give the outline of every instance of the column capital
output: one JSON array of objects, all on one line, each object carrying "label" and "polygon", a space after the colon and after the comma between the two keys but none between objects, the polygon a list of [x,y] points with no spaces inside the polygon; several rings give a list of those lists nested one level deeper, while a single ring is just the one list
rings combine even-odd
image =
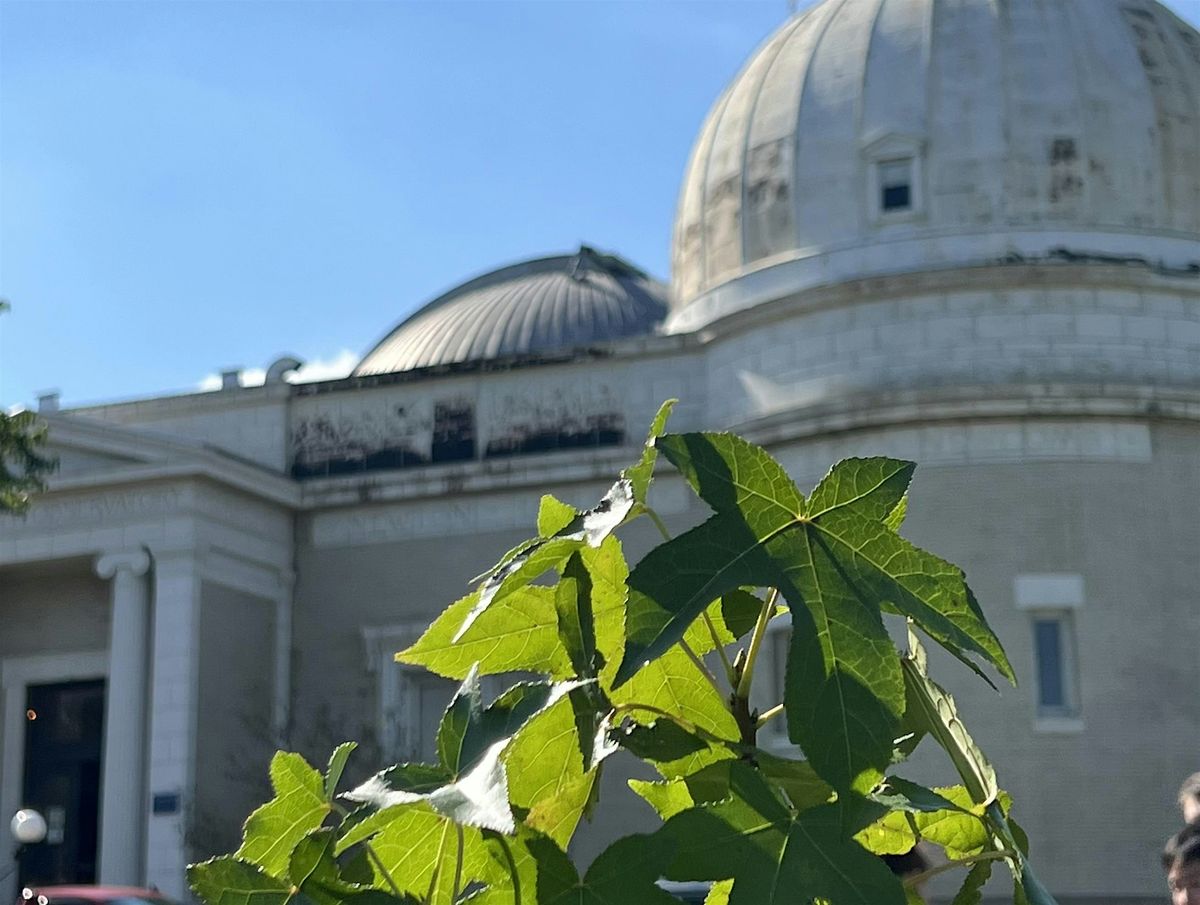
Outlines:
[{"label": "column capital", "polygon": [[126,571],[135,576],[142,576],[148,571],[150,564],[150,557],[144,549],[134,549],[103,554],[96,559],[94,566],[97,575],[104,579],[112,579],[118,571]]}]

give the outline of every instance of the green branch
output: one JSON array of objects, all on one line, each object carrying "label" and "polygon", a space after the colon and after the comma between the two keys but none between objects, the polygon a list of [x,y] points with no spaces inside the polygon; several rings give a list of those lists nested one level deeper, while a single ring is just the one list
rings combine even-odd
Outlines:
[{"label": "green branch", "polygon": [[980,862],[1006,859],[1016,856],[1016,852],[1004,849],[1003,850],[989,851],[961,859],[951,860],[943,864],[929,868],[921,872],[904,878],[902,882],[906,889],[914,889],[932,877],[962,867],[969,867],[974,864]]}]

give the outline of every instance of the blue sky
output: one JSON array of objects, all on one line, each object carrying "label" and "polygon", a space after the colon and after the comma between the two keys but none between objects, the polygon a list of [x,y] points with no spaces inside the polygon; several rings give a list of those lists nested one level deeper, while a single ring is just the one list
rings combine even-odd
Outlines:
[{"label": "blue sky", "polygon": [[[708,2],[543,0],[539,2],[184,2],[0,0],[0,293],[14,308],[0,319],[0,407],[30,401],[40,391],[59,387],[65,405],[195,389],[206,376],[229,366],[262,367],[285,351],[319,364],[316,373],[335,373],[420,303],[472,275],[515,259],[572,249],[582,241],[617,251],[660,276],[667,276],[670,229],[678,185],[692,140],[708,107],[754,46],[789,15],[787,0]],[[1200,21],[1200,0],[1176,0],[1171,5],[1192,22]]]}]

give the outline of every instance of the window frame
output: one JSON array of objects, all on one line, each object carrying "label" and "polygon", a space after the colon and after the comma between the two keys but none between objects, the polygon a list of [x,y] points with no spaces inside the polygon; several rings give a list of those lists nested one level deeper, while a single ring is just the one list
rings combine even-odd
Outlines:
[{"label": "window frame", "polygon": [[[862,146],[862,152],[865,170],[867,220],[873,225],[880,226],[922,219],[925,214],[924,170],[924,139],[919,136],[895,133],[874,136]],[[883,176],[885,168],[907,162],[909,201],[907,207],[885,208],[883,202],[884,181]]]},{"label": "window frame", "polygon": [[406,755],[405,734],[413,728],[404,722],[414,695],[420,693],[418,677],[429,672],[422,667],[411,666],[394,661],[395,652],[412,645],[429,625],[425,622],[410,622],[384,626],[367,626],[362,629],[368,672],[375,675],[377,736],[381,755],[390,761]]},{"label": "window frame", "polygon": [[[1083,716],[1080,662],[1077,627],[1085,596],[1082,575],[1072,573],[1040,573],[1019,575],[1014,578],[1014,600],[1016,607],[1027,619],[1033,672],[1030,701],[1035,731],[1049,734],[1079,733],[1085,728]],[[1063,705],[1043,705],[1041,666],[1037,638],[1037,624],[1051,620],[1059,625],[1058,662],[1063,701]]]}]

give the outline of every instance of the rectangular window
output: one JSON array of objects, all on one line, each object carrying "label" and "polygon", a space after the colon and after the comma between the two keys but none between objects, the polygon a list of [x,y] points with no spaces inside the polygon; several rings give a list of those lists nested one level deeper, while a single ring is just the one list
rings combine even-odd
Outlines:
[{"label": "rectangular window", "polygon": [[884,212],[909,210],[912,206],[912,159],[903,159],[879,162],[880,210]]},{"label": "rectangular window", "polygon": [[1039,717],[1076,717],[1079,711],[1075,687],[1074,641],[1070,614],[1065,612],[1034,614],[1032,623],[1037,684],[1037,709]]}]

